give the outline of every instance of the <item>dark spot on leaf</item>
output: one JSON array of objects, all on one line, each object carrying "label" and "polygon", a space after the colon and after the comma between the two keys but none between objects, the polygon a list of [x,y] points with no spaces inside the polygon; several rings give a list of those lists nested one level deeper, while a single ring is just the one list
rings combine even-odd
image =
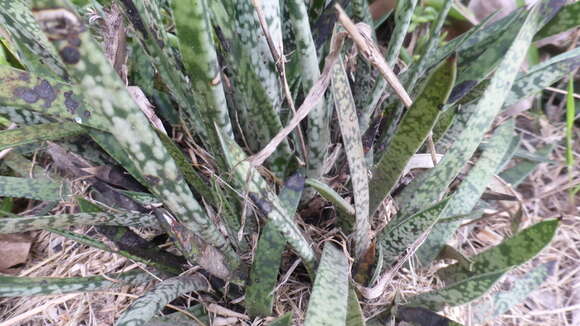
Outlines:
[{"label": "dark spot on leaf", "polygon": [[445,107],[444,104],[440,104],[437,106],[440,111],[443,111]]},{"label": "dark spot on leaf", "polygon": [[445,326],[449,325],[450,320],[435,313],[425,308],[417,307],[399,307],[397,313],[397,319],[417,325],[424,326]]},{"label": "dark spot on leaf", "polygon": [[477,85],[477,81],[473,80],[468,80],[463,82],[462,82],[454,87],[452,90],[447,103],[453,103],[465,96],[473,87]]},{"label": "dark spot on leaf", "polygon": [[39,97],[37,93],[32,89],[24,87],[19,87],[14,90],[14,95],[28,103],[34,103],[38,101]]},{"label": "dark spot on leaf", "polygon": [[121,1],[125,8],[129,19],[136,30],[143,34],[144,39],[148,39],[149,35],[148,31],[135,5],[132,0],[121,0]]},{"label": "dark spot on leaf", "polygon": [[251,192],[250,191],[249,196],[254,202],[262,212],[263,214],[267,215],[271,212],[273,208],[271,202],[268,201],[260,197],[257,193]]},{"label": "dark spot on leaf", "polygon": [[76,109],[80,106],[79,100],[78,102],[74,97],[74,93],[72,91],[68,91],[64,93],[65,99],[65,103],[64,101],[65,107],[68,109],[66,110],[72,114],[76,113]]},{"label": "dark spot on leaf", "polygon": [[86,111],[83,113],[83,117],[86,119],[89,119],[91,117],[91,113],[90,111]]},{"label": "dark spot on leaf", "polygon": [[304,188],[305,178],[304,176],[298,173],[297,173],[293,175],[285,182],[285,187],[289,189],[297,192],[301,192]]},{"label": "dark spot on leaf", "polygon": [[53,101],[55,100],[57,96],[56,92],[52,86],[48,81],[44,80],[42,80],[39,85],[35,86],[34,90],[38,95],[41,99],[45,100],[44,106],[47,108],[51,106]]},{"label": "dark spot on leaf", "polygon": [[151,184],[153,185],[157,185],[160,181],[160,178],[152,175],[145,175],[145,179]]},{"label": "dark spot on leaf", "polygon": [[69,64],[75,64],[79,62],[80,60],[80,53],[77,48],[69,46],[65,46],[59,53],[64,63]]},{"label": "dark spot on leaf", "polygon": [[41,282],[40,280],[40,285],[43,286],[47,286],[48,285],[48,281],[46,280],[42,280]]},{"label": "dark spot on leaf", "polygon": [[82,43],[80,39],[74,35],[74,36],[69,38],[68,40],[68,44],[73,47],[77,47],[77,48],[81,46],[81,42]]}]

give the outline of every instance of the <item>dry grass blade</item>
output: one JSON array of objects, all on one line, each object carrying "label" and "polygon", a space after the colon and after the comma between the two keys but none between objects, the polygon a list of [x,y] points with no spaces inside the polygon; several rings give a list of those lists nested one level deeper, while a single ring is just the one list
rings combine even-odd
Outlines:
[{"label": "dry grass blade", "polygon": [[[385,61],[381,53],[370,37],[370,28],[365,24],[360,23],[355,25],[346,14],[339,4],[335,4],[335,7],[338,12],[338,19],[356,44],[359,50],[368,61],[379,70],[382,75],[405,105],[408,109],[412,104],[412,100],[400,82],[395,74]],[[364,31],[369,30],[369,33],[362,34],[361,31],[366,32]]]}]

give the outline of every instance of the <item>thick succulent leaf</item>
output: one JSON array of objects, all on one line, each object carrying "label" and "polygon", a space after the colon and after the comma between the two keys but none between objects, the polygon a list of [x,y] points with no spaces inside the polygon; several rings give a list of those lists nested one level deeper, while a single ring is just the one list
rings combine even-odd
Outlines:
[{"label": "thick succulent leaf", "polygon": [[7,197],[24,198],[47,201],[57,201],[65,199],[69,194],[70,186],[66,183],[62,183],[46,179],[36,179],[1,176],[0,177],[0,197]]},{"label": "thick succulent leaf", "polygon": [[428,172],[428,176],[423,180],[421,184],[414,188],[412,193],[407,193],[405,201],[401,203],[400,211],[404,216],[416,211],[434,201],[446,190],[448,186],[478,147],[485,133],[489,128],[493,120],[500,110],[517,74],[519,65],[525,57],[528,46],[544,12],[540,9],[539,5],[530,10],[526,20],[513,43],[505,54],[504,58],[500,64],[483,96],[475,106],[477,114],[472,116],[460,138],[455,142],[437,166]]},{"label": "thick succulent leaf", "polygon": [[84,277],[72,278],[26,277],[6,276],[0,275],[0,297],[16,297],[38,295],[46,295],[63,294],[75,292],[81,292],[96,291],[133,284],[141,284],[153,279],[149,274],[139,271],[135,271],[126,273],[104,276]]},{"label": "thick succulent leaf", "polygon": [[[320,72],[315,44],[313,40],[305,2],[301,0],[290,0],[286,2],[294,33],[296,46],[297,59],[299,63],[299,72],[302,82],[303,93],[307,95],[309,91],[320,76]],[[324,159],[330,140],[329,113],[323,100],[312,109],[308,116],[308,130],[307,134],[308,148],[308,167],[307,176],[316,179],[321,177],[322,170]]]},{"label": "thick succulent leaf", "polygon": [[[510,120],[498,128],[488,146],[474,166],[469,172],[454,194],[451,201],[446,209],[443,217],[468,214],[473,210],[487,186],[498,171],[503,159],[509,148],[510,142],[514,132],[514,121]],[[417,256],[422,264],[426,266],[437,257],[442,248],[450,239],[462,222],[463,221],[452,221],[454,222],[439,223],[432,229],[425,241],[417,251]]]},{"label": "thick succulent leaf", "polygon": [[192,92],[190,83],[184,73],[179,68],[181,64],[170,45],[171,43],[163,25],[157,1],[147,0],[141,0],[137,1],[129,0],[121,0],[128,20],[133,26],[139,41],[151,60],[152,64],[156,67],[160,77],[176,101],[182,112],[186,112],[186,118],[195,128],[194,132],[205,134],[203,120],[195,101],[195,97],[191,96]]},{"label": "thick succulent leaf", "polygon": [[355,289],[352,285],[349,286],[348,299],[347,314],[346,319],[345,326],[366,326],[364,315],[361,308],[359,300],[356,293]]},{"label": "thick succulent leaf", "polygon": [[573,1],[562,8],[552,20],[548,23],[536,34],[535,39],[538,40],[563,32],[572,28],[578,27],[580,24],[580,3],[576,1]]},{"label": "thick succulent leaf", "polygon": [[248,312],[251,316],[267,316],[272,314],[272,309],[274,297],[274,289],[276,285],[282,256],[286,243],[283,236],[273,227],[270,221],[264,227],[258,243],[247,289],[245,297],[245,305]]},{"label": "thick succulent leaf", "polygon": [[318,267],[314,284],[308,307],[304,324],[306,326],[318,326],[345,325],[347,313],[349,285],[348,280],[348,262],[343,252],[336,247],[331,241],[325,243],[320,263]]},{"label": "thick succulent leaf", "polygon": [[558,220],[547,220],[536,224],[520,232],[504,241],[500,244],[484,251],[470,258],[472,262],[470,270],[456,264],[447,267],[439,271],[439,272],[446,281],[455,283],[475,276],[498,271],[506,271],[524,263],[535,256],[550,243],[556,232],[559,222]]},{"label": "thick succulent leaf", "polygon": [[356,220],[354,233],[355,249],[355,255],[356,259],[360,259],[367,250],[370,245],[370,232],[371,230],[369,218],[369,190],[367,166],[365,159],[357,114],[348,79],[344,66],[342,58],[338,58],[337,63],[332,67],[331,87],[346,155],[349,166],[355,204],[355,208]]},{"label": "thick succulent leaf", "polygon": [[[85,27],[66,1],[62,0],[35,1],[35,7],[40,12],[58,6],[69,15],[70,21],[65,32],[67,37],[57,36],[50,39],[64,61],[72,78],[79,81],[79,86],[85,96],[108,122],[107,129],[121,145],[134,163],[139,172],[148,182],[149,189],[176,215],[179,221],[209,244],[221,250],[226,256],[229,264],[236,265],[239,257],[234,254],[228,242],[195,199],[170,155],[149,123],[146,117],[133,100],[125,86],[101,51],[99,46],[90,36]],[[52,16],[37,16],[44,27],[59,20]],[[50,28],[44,28],[44,32],[50,35],[52,32]],[[69,39],[81,40],[70,44]]]},{"label": "thick succulent leaf", "polygon": [[194,306],[185,310],[190,314],[195,316],[196,320],[194,320],[188,315],[180,311],[176,312],[163,316],[158,316],[153,318],[143,326],[197,326],[210,325],[210,322],[208,314],[200,303]]},{"label": "thick succulent leaf", "polygon": [[429,78],[425,87],[403,118],[388,148],[383,154],[373,169],[372,178],[370,182],[371,194],[371,214],[375,212],[381,203],[389,194],[400,178],[408,162],[421,146],[433,127],[440,113],[440,109],[447,99],[454,83],[456,62],[456,58],[452,57],[440,65]]},{"label": "thick succulent leaf", "polygon": [[[388,43],[389,45],[385,57],[387,64],[391,67],[393,67],[399,55],[401,48],[409,27],[417,2],[417,0],[410,0],[408,1],[398,1],[395,10],[395,28]],[[364,112],[371,112],[377,105],[387,87],[387,81],[383,78],[379,78],[364,110]]]},{"label": "thick succulent leaf", "polygon": [[98,112],[94,112],[91,106],[87,105],[84,98],[81,97],[82,90],[65,83],[43,77],[7,66],[0,65],[0,105],[35,111],[44,115],[51,116],[62,119],[71,119],[80,124],[106,131],[110,127],[110,123]]},{"label": "thick succulent leaf", "polygon": [[267,326],[291,326],[292,320],[292,314],[293,313],[289,312],[283,315],[275,320],[270,324]]},{"label": "thick succulent leaf", "polygon": [[347,201],[337,193],[328,185],[320,181],[314,179],[310,179],[306,179],[306,184],[311,187],[315,189],[322,197],[334,204],[336,208],[350,216],[355,216],[355,208]]},{"label": "thick succulent leaf", "polygon": [[[264,227],[254,255],[254,261],[252,265],[252,270],[250,274],[250,281],[246,291],[245,300],[245,305],[250,316],[268,316],[272,314],[272,310],[274,299],[274,292],[278,277],[282,255],[286,245],[284,238],[276,229],[272,224],[272,222],[268,222]],[[304,177],[300,175],[293,175],[286,183],[279,196],[280,201],[290,216],[294,215],[298,206],[304,184]]]},{"label": "thick succulent leaf", "polygon": [[462,325],[447,318],[439,315],[427,309],[420,307],[397,307],[397,314],[396,319],[402,321],[418,326],[462,326]]},{"label": "thick succulent leaf", "polygon": [[455,306],[464,304],[476,299],[486,293],[505,272],[505,270],[501,270],[484,274],[478,274],[475,276],[453,284],[442,289],[436,290],[415,296],[410,299],[406,306],[413,307],[424,307],[434,311],[442,310],[446,306]]},{"label": "thick succulent leaf", "polygon": [[0,116],[4,117],[8,120],[19,125],[29,125],[47,123],[53,122],[54,120],[46,116],[34,111],[27,110],[21,107],[1,106],[0,109]]},{"label": "thick succulent leaf", "polygon": [[64,80],[68,79],[67,73],[57,54],[51,46],[47,38],[41,31],[30,9],[29,1],[25,0],[0,0],[0,25],[10,34],[21,61],[31,72],[44,77],[57,78]]},{"label": "thick succulent leaf", "polygon": [[536,267],[522,276],[515,278],[510,288],[493,294],[489,299],[478,303],[472,307],[473,315],[472,319],[475,324],[482,324],[497,317],[504,314],[510,309],[524,300],[529,294],[538,289],[545,280],[553,274],[555,260]]},{"label": "thick succulent leaf", "polygon": [[154,216],[147,214],[128,212],[111,214],[113,213],[98,212],[100,213],[86,213],[66,214],[43,216],[29,216],[17,218],[0,218],[0,233],[10,233],[23,232],[41,229],[47,227],[56,227],[54,228],[82,225],[109,225],[132,226],[139,226],[144,227],[159,228],[158,222]]},{"label": "thick succulent leaf", "polygon": [[529,68],[527,72],[517,77],[504,104],[504,109],[524,98],[534,95],[543,89],[553,84],[557,81],[563,78],[570,72],[580,66],[580,48],[577,48],[551,58],[542,63]]},{"label": "thick succulent leaf", "polygon": [[[207,130],[212,131],[211,124],[216,123],[224,136],[234,137],[228,111],[218,60],[212,35],[212,30],[209,20],[209,13],[207,0],[191,1],[173,1],[176,28],[183,61],[191,79],[192,85],[199,103],[198,107],[202,110]],[[214,139],[209,142],[218,149],[219,142],[215,134],[207,132]]]},{"label": "thick succulent leaf", "polygon": [[256,169],[252,167],[243,151],[236,143],[229,139],[221,138],[222,149],[226,156],[227,163],[234,175],[236,183],[242,192],[247,192],[249,196],[272,224],[277,231],[282,233],[286,240],[297,252],[307,266],[312,267],[316,259],[314,252],[298,226],[294,221],[293,216],[288,213],[278,197],[274,193]]},{"label": "thick succulent leaf", "polygon": [[449,203],[451,199],[446,199],[428,208],[421,212],[409,217],[390,222],[387,226],[381,233],[379,237],[379,242],[383,250],[383,260],[385,268],[389,268],[396,260],[404,252],[423,234],[433,226],[442,215]]},{"label": "thick succulent leaf", "polygon": [[180,296],[193,291],[207,290],[207,284],[205,280],[198,275],[193,276],[182,276],[166,280],[157,285],[151,290],[133,302],[123,313],[115,323],[116,326],[123,326],[142,325],[148,321],[164,308],[164,306]]},{"label": "thick succulent leaf", "polygon": [[85,133],[85,129],[74,122],[65,122],[61,123],[52,123],[39,125],[27,126],[15,129],[0,131],[0,150],[21,145],[34,143],[49,140],[56,140],[67,137],[76,136]]}]

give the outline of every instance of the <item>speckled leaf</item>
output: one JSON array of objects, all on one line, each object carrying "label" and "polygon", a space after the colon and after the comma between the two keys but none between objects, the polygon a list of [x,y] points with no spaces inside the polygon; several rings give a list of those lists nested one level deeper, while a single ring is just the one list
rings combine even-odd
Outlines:
[{"label": "speckled leaf", "polygon": [[[420,326],[462,326],[462,325],[447,318],[439,315],[427,309],[420,307],[397,307],[397,313],[396,318],[397,320],[407,322],[405,325],[409,325]],[[403,322],[398,325],[403,325]]]},{"label": "speckled leaf", "polygon": [[[315,45],[313,39],[305,3],[301,0],[290,0],[286,2],[294,33],[297,53],[297,59],[299,62],[300,72],[299,72],[302,82],[303,93],[307,94],[314,84],[320,77],[319,63]],[[308,130],[307,134],[308,148],[308,169],[306,174],[308,177],[317,179],[321,177],[324,160],[330,140],[329,113],[326,109],[327,107],[322,99],[310,112],[308,116]]]},{"label": "speckled leaf", "polygon": [[[144,324],[144,326],[197,326],[210,325],[210,320],[207,312],[201,303],[196,305],[184,310],[192,315],[186,315],[184,312],[180,311],[168,314],[164,316],[158,316],[151,319],[148,323]],[[193,315],[198,319],[194,321],[190,316]]]},{"label": "speckled leaf", "polygon": [[562,8],[553,19],[542,28],[535,36],[535,40],[539,40],[565,31],[580,26],[580,3],[576,1],[573,1]]},{"label": "speckled leaf", "polygon": [[58,78],[62,80],[67,80],[68,76],[66,71],[57,54],[51,46],[45,35],[41,31],[30,9],[29,0],[0,0],[0,24],[11,36],[14,43],[12,44],[16,49],[20,57],[21,62],[32,72],[43,77]]},{"label": "speckled leaf", "polygon": [[434,201],[446,190],[448,186],[478,147],[485,133],[489,128],[495,117],[499,112],[517,74],[519,65],[523,60],[534,33],[541,18],[542,13],[537,6],[530,10],[525,22],[500,64],[482,98],[475,106],[475,114],[468,122],[464,131],[436,167],[429,171],[429,175],[417,187],[413,187],[413,192],[407,194],[407,200],[401,203],[400,213],[407,215],[417,211],[422,207]]},{"label": "speckled leaf", "polygon": [[[417,0],[409,0],[407,1],[398,1],[395,11],[395,28],[392,33],[388,44],[389,44],[385,57],[387,64],[391,67],[393,67],[397,59],[411,21],[417,2]],[[379,78],[366,106],[363,111],[366,112],[371,112],[377,105],[387,87],[387,81],[383,78]]]},{"label": "speckled leaf", "polygon": [[[248,312],[251,316],[268,316],[272,314],[272,310],[274,299],[274,291],[277,281],[282,256],[286,243],[283,236],[276,229],[271,222],[267,222],[263,229],[255,252],[248,286],[246,290],[245,305]],[[296,212],[304,185],[304,177],[300,175],[293,175],[286,183],[279,196],[280,202],[288,213],[288,216],[293,216]]]},{"label": "speckled leaf", "polygon": [[362,142],[356,110],[349,83],[347,74],[345,70],[342,58],[339,57],[332,69],[331,87],[346,155],[349,166],[355,204],[355,208],[356,220],[354,232],[355,252],[355,258],[360,259],[368,249],[370,245],[370,234],[371,228],[369,218],[369,190],[367,166],[365,159]]},{"label": "speckled leaf", "polygon": [[34,74],[13,68],[9,66],[0,65],[0,105],[35,111],[44,115],[51,116],[63,119],[71,119],[80,124],[107,131],[110,126],[109,122],[98,112],[94,112],[93,108],[88,106],[81,96],[82,90],[65,83],[56,81],[52,79],[40,77]]},{"label": "speckled leaf", "polygon": [[21,107],[0,106],[0,116],[2,116],[14,123],[21,125],[29,125],[47,123],[53,122],[54,120],[40,113],[35,111],[31,111]]},{"label": "speckled leaf", "polygon": [[[510,184],[514,187],[517,187],[530,173],[534,171],[537,166],[542,162],[540,161],[533,161],[525,159],[522,161],[517,163],[516,165],[501,172],[499,175],[503,180]],[[555,146],[553,145],[549,145],[538,149],[535,154],[541,155],[544,159],[547,159]]]},{"label": "speckled leaf", "polygon": [[0,131],[0,150],[21,145],[34,143],[49,140],[56,140],[67,137],[76,136],[85,133],[84,128],[73,122],[64,122],[62,123],[54,123],[21,127],[21,128]]},{"label": "speckled leaf", "polygon": [[81,292],[96,291],[133,284],[135,285],[144,283],[152,279],[150,275],[141,271],[134,271],[126,273],[103,276],[68,278],[32,277],[0,276],[0,297],[16,297],[38,295],[46,295],[63,294],[77,292]]},{"label": "speckled leaf", "polygon": [[406,306],[414,306],[425,307],[431,310],[436,311],[442,310],[446,306],[455,306],[464,304],[476,299],[486,293],[506,271],[497,271],[484,274],[479,274],[475,277],[469,278],[442,289],[436,290],[418,295],[410,298]]},{"label": "speckled leaf", "polygon": [[242,149],[232,140],[221,138],[223,152],[226,154],[226,160],[228,165],[232,170],[237,184],[241,192],[247,192],[249,196],[264,215],[272,224],[274,228],[284,236],[286,240],[294,249],[303,260],[307,266],[312,267],[315,261],[315,256],[314,252],[304,237],[300,229],[294,220],[293,215],[289,215],[284,206],[255,168],[252,167]]},{"label": "speckled leaf", "polygon": [[[455,192],[449,204],[445,210],[443,217],[469,214],[476,205],[487,186],[492,180],[502,163],[503,158],[509,149],[510,141],[513,136],[514,130],[514,120],[509,120],[501,126],[496,131],[488,146]],[[459,226],[461,225],[462,221],[454,221],[450,222],[440,223],[434,226],[424,243],[419,248],[417,252],[417,256],[420,262],[425,266],[435,259],[443,247],[451,238]]]},{"label": "speckled leaf", "polygon": [[158,223],[155,217],[151,215],[131,212],[111,214],[113,213],[99,213],[86,213],[66,214],[43,216],[27,216],[19,218],[0,218],[0,233],[10,233],[23,232],[41,229],[45,227],[65,227],[79,225],[111,225],[134,226],[148,227],[155,228],[159,228]]},{"label": "speckled leaf", "polygon": [[348,281],[348,262],[342,251],[337,248],[331,241],[325,243],[319,266],[317,272],[304,323],[305,326],[326,326],[345,325],[347,314],[349,284]]},{"label": "speckled leaf", "polygon": [[268,222],[263,229],[254,256],[250,278],[246,291],[245,300],[245,304],[248,314],[252,316],[268,316],[272,314],[272,309],[274,297],[273,292],[277,282],[281,259],[286,242],[281,234],[273,227],[272,222]]},{"label": "speckled leaf", "polygon": [[353,286],[349,286],[348,299],[347,314],[345,324],[345,326],[366,326],[364,315],[361,308],[360,303],[355,290]]},{"label": "speckled leaf", "polygon": [[551,261],[536,267],[522,276],[515,278],[509,289],[502,289],[492,295],[489,299],[482,302],[477,302],[477,304],[472,306],[473,315],[472,319],[475,324],[482,324],[486,322],[506,313],[509,309],[523,301],[529,294],[538,289],[547,278],[553,274],[555,261]]},{"label": "speckled leaf", "polygon": [[439,66],[429,78],[424,89],[420,92],[415,101],[403,118],[387,150],[383,153],[378,162],[374,167],[370,184],[372,190],[370,202],[371,214],[375,212],[381,203],[389,194],[400,178],[408,162],[421,146],[436,122],[442,106],[446,102],[454,83],[456,62],[455,58],[451,57]]},{"label": "speckled leaf", "polygon": [[447,282],[458,282],[465,279],[479,275],[496,271],[507,271],[524,263],[535,256],[550,243],[556,232],[559,222],[558,220],[545,220],[530,227],[520,232],[504,241],[500,244],[484,251],[470,258],[472,262],[470,271],[456,264],[447,267],[439,271],[440,273]]},{"label": "speckled leaf", "polygon": [[[207,130],[212,131],[211,125],[215,122],[226,137],[233,137],[233,133],[228,112],[224,90],[221,78],[221,73],[212,36],[207,0],[183,0],[173,2],[176,28],[183,61],[191,79],[192,86],[195,93],[195,98],[200,98],[198,107],[202,110]],[[209,136],[213,138],[210,142],[214,147],[219,148],[219,142],[215,134],[208,132]]]},{"label": "speckled leaf", "polygon": [[165,305],[182,295],[190,292],[204,290],[208,288],[206,281],[198,275],[192,276],[182,276],[166,280],[157,285],[151,290],[133,302],[123,313],[115,323],[116,326],[131,326],[142,325],[152,318],[165,307]]},{"label": "speckled leaf", "polygon": [[66,13],[68,21],[64,31],[60,30],[57,36],[49,24],[59,23],[59,17],[36,15],[44,27],[43,31],[52,37],[51,41],[60,54],[70,73],[72,78],[80,83],[79,88],[99,113],[108,120],[108,130],[121,145],[134,163],[138,171],[148,182],[148,187],[176,216],[184,226],[200,236],[204,241],[222,251],[227,256],[228,264],[236,265],[239,258],[233,251],[228,242],[195,199],[179,171],[176,165],[151,126],[147,118],[132,99],[125,86],[101,51],[99,46],[90,36],[85,27],[66,1],[62,0],[35,1],[35,7],[38,12],[59,6]]},{"label": "speckled leaf", "polygon": [[423,234],[436,223],[439,218],[443,217],[442,213],[445,211],[450,202],[450,199],[446,199],[428,208],[423,211],[404,219],[399,219],[389,223],[379,236],[379,243],[383,250],[383,263],[384,268],[389,268],[396,260],[406,250]]},{"label": "speckled leaf", "polygon": [[139,41],[155,67],[156,67],[160,77],[167,87],[180,108],[186,115],[185,117],[195,128],[194,132],[205,134],[206,130],[202,119],[200,110],[197,106],[196,97],[192,95],[192,88],[186,76],[179,68],[181,64],[174,52],[162,23],[160,12],[157,1],[147,0],[141,0],[137,1],[129,0],[121,0],[128,20],[133,26]]},{"label": "speckled leaf", "polygon": [[580,48],[576,48],[549,59],[528,69],[526,73],[519,75],[516,79],[504,104],[504,108],[516,103],[520,100],[533,95],[539,92],[543,89],[553,84],[557,81],[565,77],[567,74],[580,66]]},{"label": "speckled leaf", "polygon": [[67,183],[61,183],[47,179],[34,179],[2,176],[1,176],[0,177],[0,197],[6,197],[25,198],[38,200],[51,201],[55,201],[62,200],[68,196],[70,187]]},{"label": "speckled leaf", "polygon": [[336,208],[348,215],[353,216],[355,215],[355,208],[331,188],[326,184],[320,181],[314,179],[306,179],[306,184],[311,187],[315,189],[322,197],[334,204]]}]

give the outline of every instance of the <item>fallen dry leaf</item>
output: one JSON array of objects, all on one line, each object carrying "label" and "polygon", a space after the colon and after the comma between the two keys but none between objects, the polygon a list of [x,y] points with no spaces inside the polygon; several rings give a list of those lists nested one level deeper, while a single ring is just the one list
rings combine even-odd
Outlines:
[{"label": "fallen dry leaf", "polygon": [[0,234],[0,257],[2,257],[0,260],[0,273],[7,269],[16,265],[24,263],[27,260],[31,246],[31,240],[27,237],[23,235],[19,234]]}]

